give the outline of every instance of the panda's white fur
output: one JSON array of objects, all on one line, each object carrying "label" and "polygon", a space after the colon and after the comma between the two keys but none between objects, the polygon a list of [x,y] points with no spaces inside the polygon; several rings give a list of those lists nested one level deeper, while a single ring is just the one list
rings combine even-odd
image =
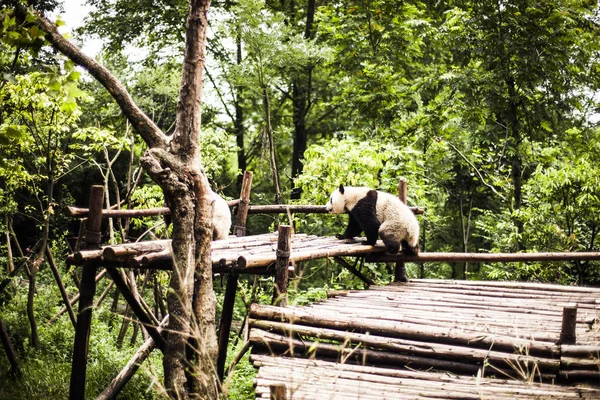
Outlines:
[{"label": "panda's white fur", "polygon": [[419,223],[412,211],[398,197],[388,193],[371,189],[367,187],[345,187],[341,185],[331,195],[325,209],[332,213],[349,213],[349,223],[345,233],[338,238],[349,238],[357,235],[364,231],[367,237],[367,244],[374,244],[377,239],[377,234],[381,237],[388,251],[393,253],[397,252],[402,248],[405,253],[416,254],[419,250]]},{"label": "panda's white fur", "polygon": [[213,228],[213,240],[218,240],[225,239],[228,237],[231,226],[232,221],[230,208],[225,200],[215,192],[212,192],[212,196],[213,200],[212,202],[213,212],[212,222]]}]

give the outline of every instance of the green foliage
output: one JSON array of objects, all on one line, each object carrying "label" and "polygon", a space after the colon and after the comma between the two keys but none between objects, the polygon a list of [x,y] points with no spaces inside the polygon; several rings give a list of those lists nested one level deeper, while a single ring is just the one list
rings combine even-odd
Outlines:
[{"label": "green foliage", "polygon": [[[52,272],[47,268],[37,273],[40,284],[36,296],[36,304],[45,305],[36,308],[36,316],[39,322],[41,345],[39,350],[33,349],[29,342],[29,328],[25,311],[27,300],[27,285],[18,285],[18,289],[11,301],[0,306],[0,313],[14,345],[21,365],[22,377],[15,380],[6,377],[9,366],[5,357],[0,358],[0,399],[17,399],[68,398],[74,335],[73,325],[66,314],[52,324],[45,324],[62,306],[57,286],[53,282]],[[106,301],[100,308],[94,310],[90,343],[86,385],[86,398],[95,398],[108,384],[125,364],[141,344],[139,338],[135,345],[117,348],[116,339],[118,331],[108,323],[110,314],[110,302]],[[154,352],[127,386],[119,398],[128,399],[158,399],[163,397],[154,389],[156,379],[160,379],[162,369],[160,352]],[[77,289],[69,284],[66,288],[72,295]],[[62,262],[59,267],[64,277],[67,273]],[[100,282],[99,291],[105,287],[106,282]]]}]

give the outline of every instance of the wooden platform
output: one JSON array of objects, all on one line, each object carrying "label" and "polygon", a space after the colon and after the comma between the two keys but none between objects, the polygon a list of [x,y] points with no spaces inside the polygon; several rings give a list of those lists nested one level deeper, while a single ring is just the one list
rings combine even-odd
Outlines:
[{"label": "wooden platform", "polygon": [[451,399],[470,400],[487,399],[500,400],[557,399],[600,399],[600,391],[594,388],[570,387],[534,382],[522,382],[505,379],[495,379],[471,377],[445,373],[416,371],[351,365],[319,360],[253,355],[250,359],[258,369],[255,392],[257,399],[270,399],[270,384],[285,384],[287,389],[287,399],[306,400],[324,399],[331,400],[341,399],[346,400],[419,399]]},{"label": "wooden platform", "polygon": [[[231,236],[227,239],[212,242],[212,261],[215,272],[234,269],[239,270],[251,270],[255,268],[267,267],[275,263],[277,256],[277,250],[278,232],[240,237]],[[107,246],[99,250],[80,251],[69,256],[67,261],[72,264],[81,264],[85,261],[92,259],[100,263],[122,263],[124,267],[139,267],[153,269],[171,269],[172,265],[170,246],[170,240],[151,241]],[[344,255],[351,256],[385,253],[385,248],[381,240],[374,246],[361,244],[363,240],[340,240],[334,237],[322,237],[304,234],[294,234],[291,238],[291,251],[289,260],[293,262]]]},{"label": "wooden platform", "polygon": [[[286,308],[258,305],[252,305],[250,338],[253,348],[255,366],[259,367],[257,382],[257,397],[262,396],[270,382],[284,382],[295,399],[335,398],[382,398],[380,394],[390,389],[390,398],[416,398],[421,393],[426,397],[451,398],[570,398],[562,394],[567,392],[583,398],[600,398],[600,289],[522,283],[422,280],[415,280],[408,283],[374,287],[364,291],[355,291],[308,306]],[[576,345],[557,344],[561,330],[563,307],[577,305]],[[317,359],[324,362],[265,357],[257,355],[278,355]],[[472,378],[478,375],[506,380],[485,382]],[[360,381],[369,382],[376,389],[371,397]],[[589,390],[574,389],[580,382],[597,387]],[[448,386],[461,395],[442,395]],[[547,384],[533,387],[528,382],[542,382]],[[426,371],[411,376],[410,370]]]}]

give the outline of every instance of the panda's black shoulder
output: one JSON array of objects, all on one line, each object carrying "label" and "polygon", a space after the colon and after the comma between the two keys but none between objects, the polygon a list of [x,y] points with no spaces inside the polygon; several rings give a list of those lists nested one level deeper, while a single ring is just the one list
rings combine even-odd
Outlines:
[{"label": "panda's black shoulder", "polygon": [[370,190],[359,200],[358,200],[354,208],[353,212],[375,212],[378,198],[378,192],[375,190]]}]

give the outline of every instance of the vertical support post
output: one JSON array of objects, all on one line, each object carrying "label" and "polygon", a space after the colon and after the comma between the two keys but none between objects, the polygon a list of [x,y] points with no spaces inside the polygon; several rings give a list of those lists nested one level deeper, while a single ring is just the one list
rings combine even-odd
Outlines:
[{"label": "vertical support post", "polygon": [[[230,333],[238,281],[238,273],[234,271],[228,276],[222,312],[219,326],[218,339],[217,373],[220,380],[224,379],[225,364],[226,360]],[[250,196],[253,174],[251,171],[244,171],[240,195],[240,202],[237,208],[235,226],[234,224],[233,234],[238,237],[246,236],[246,223],[250,201]]]},{"label": "vertical support post", "polygon": [[269,386],[270,390],[270,399],[273,400],[286,400],[287,398],[287,393],[285,384],[272,384]]},{"label": "vertical support post", "polygon": [[233,234],[237,236],[245,236],[246,232],[246,221],[248,213],[250,202],[250,195],[252,183],[253,173],[250,171],[245,171],[243,176],[242,187],[240,195],[240,202],[238,206],[236,216],[236,220],[233,231]]},{"label": "vertical support post", "polygon": [[[95,261],[86,261],[82,268],[82,275],[80,289],[80,299],[74,343],[74,349],[70,385],[70,400],[84,400],[87,362],[89,339],[92,315],[93,301],[96,288],[96,283],[95,278],[97,266]],[[86,226],[85,245],[85,249],[96,249],[100,247],[103,198],[103,186],[95,185],[91,189],[90,196],[89,213]]]},{"label": "vertical support post", "polygon": [[[395,271],[394,282],[408,282],[406,275],[406,268],[404,262],[396,262]],[[407,180],[404,178],[400,178],[398,185],[398,191],[400,200],[405,204],[407,203]]]},{"label": "vertical support post", "polygon": [[234,271],[228,275],[227,283],[224,297],[223,306],[219,328],[218,345],[217,372],[221,382],[224,378],[225,365],[232,320],[238,281],[238,273]]},{"label": "vertical support post", "polygon": [[568,304],[563,308],[562,323],[561,331],[559,340],[558,344],[576,344],[576,330],[577,308],[577,304]]},{"label": "vertical support post", "polygon": [[273,299],[272,304],[283,307],[287,307],[287,289],[289,277],[289,267],[291,232],[292,232],[291,226],[287,225],[280,225],[278,231],[278,239],[276,265],[275,280]]}]

